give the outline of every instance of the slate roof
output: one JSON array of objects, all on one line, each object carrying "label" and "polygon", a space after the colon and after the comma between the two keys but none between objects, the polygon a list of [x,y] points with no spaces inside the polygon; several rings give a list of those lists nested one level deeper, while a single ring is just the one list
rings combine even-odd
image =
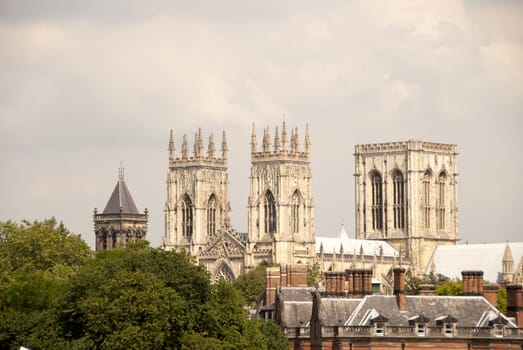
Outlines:
[{"label": "slate roof", "polygon": [[103,212],[103,214],[120,214],[120,208],[122,208],[122,213],[127,214],[140,214],[133,200],[129,190],[126,185],[124,179],[120,178],[117,183],[109,199]]},{"label": "slate roof", "polygon": [[515,327],[516,325],[499,312],[481,296],[407,296],[407,311],[401,312],[398,308],[395,296],[380,296],[368,296],[363,299],[354,312],[346,321],[344,325],[346,326],[369,325],[371,319],[379,315],[386,317],[390,325],[399,326],[409,326],[409,320],[418,316],[422,316],[428,319],[430,326],[437,326],[437,320],[450,316],[457,319],[456,325],[462,327],[487,327],[490,320],[500,317],[506,320],[509,325]]},{"label": "slate roof", "polygon": [[363,240],[350,238],[343,225],[341,231],[337,237],[316,237],[316,254],[320,253],[321,246],[323,246],[323,252],[327,254],[331,254],[334,252],[339,253],[342,246],[345,254],[351,254],[355,253],[359,255],[362,248],[364,255],[371,256],[375,255],[380,256],[380,249],[383,249],[383,255],[391,257],[395,256],[399,258],[399,251],[387,242],[380,240]]},{"label": "slate roof", "polygon": [[361,299],[333,298],[321,298],[320,314],[320,318],[322,326],[336,326],[345,322],[350,316],[361,302]]},{"label": "slate roof", "polygon": [[[432,272],[441,274],[451,278],[462,278],[461,271],[468,270],[480,270],[484,272],[484,279],[492,283],[501,282],[502,274],[502,264],[506,243],[494,243],[492,244],[477,244],[446,246],[438,246],[435,250],[427,266],[426,273]],[[514,260],[515,268],[523,257],[523,242],[508,243]]]},{"label": "slate roof", "polygon": [[310,322],[312,313],[312,293],[316,288],[290,287],[283,287],[279,292],[278,297],[280,301],[277,307],[282,307],[281,314],[281,326],[288,328],[293,328],[306,326]]}]

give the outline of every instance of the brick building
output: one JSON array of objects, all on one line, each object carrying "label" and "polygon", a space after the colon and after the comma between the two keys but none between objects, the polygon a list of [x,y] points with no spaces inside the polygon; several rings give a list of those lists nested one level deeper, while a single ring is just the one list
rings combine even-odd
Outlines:
[{"label": "brick building", "polygon": [[[500,313],[491,302],[493,293],[491,288],[483,288],[483,274],[479,271],[463,271],[464,296],[436,296],[431,293],[432,288],[422,287],[424,295],[405,295],[405,268],[394,268],[394,295],[373,295],[369,281],[372,276],[370,270],[348,270],[344,273],[326,273],[325,290],[321,292],[313,288],[289,284],[275,288],[273,307],[265,306],[264,317],[272,316],[282,328],[290,342],[290,349],[439,349],[443,348],[462,349],[523,349],[523,314],[522,287],[518,285],[507,285],[509,307],[506,315]],[[267,270],[271,276],[267,283],[273,285],[276,279],[275,270]],[[292,267],[286,267],[287,274],[294,273]]]}]

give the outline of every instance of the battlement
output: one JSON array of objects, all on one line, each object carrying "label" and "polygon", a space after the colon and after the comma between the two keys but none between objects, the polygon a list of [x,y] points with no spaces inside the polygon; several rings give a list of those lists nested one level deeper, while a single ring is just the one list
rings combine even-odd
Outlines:
[{"label": "battlement", "polygon": [[223,130],[221,149],[220,147],[221,157],[217,157],[215,147],[213,134],[210,135],[207,147],[207,151],[205,154],[204,151],[201,129],[199,129],[197,133],[195,133],[192,156],[189,156],[189,150],[187,136],[185,133],[183,136],[182,147],[180,157],[175,157],[175,148],[174,135],[172,129],[170,132],[169,144],[168,148],[169,156],[169,168],[189,167],[193,166],[216,167],[227,168],[227,150],[226,134]]},{"label": "battlement", "polygon": [[378,153],[396,151],[400,152],[411,151],[423,151],[427,152],[452,154],[457,155],[457,144],[447,144],[427,142],[416,140],[409,140],[407,141],[381,143],[365,144],[355,145],[355,154],[372,153]]},{"label": "battlement", "polygon": [[286,161],[293,161],[310,162],[310,149],[311,145],[308,124],[306,128],[306,132],[302,148],[300,147],[298,131],[298,127],[291,129],[291,134],[289,140],[287,133],[286,122],[284,120],[283,122],[281,135],[276,125],[274,134],[272,138],[268,127],[264,129],[263,138],[260,151],[258,149],[255,125],[253,125],[251,140],[251,153],[252,161],[267,161],[271,162]]}]

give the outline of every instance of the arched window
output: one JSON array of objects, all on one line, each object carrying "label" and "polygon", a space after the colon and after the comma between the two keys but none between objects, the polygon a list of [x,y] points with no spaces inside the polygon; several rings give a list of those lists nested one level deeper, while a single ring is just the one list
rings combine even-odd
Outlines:
[{"label": "arched window", "polygon": [[445,230],[445,193],[446,187],[447,177],[445,172],[441,172],[438,178],[438,194],[437,217],[437,230]]},{"label": "arched window", "polygon": [[212,194],[209,199],[208,201],[207,208],[207,231],[208,235],[214,235],[216,232],[216,198],[214,194]]},{"label": "arched window", "polygon": [[189,239],[191,238],[193,231],[193,207],[192,202],[190,198],[187,194],[185,194],[182,203],[182,232],[183,236],[188,238]]},{"label": "arched window", "polygon": [[275,200],[273,194],[269,191],[267,191],[264,202],[265,216],[265,232],[272,234],[276,233],[276,209]]},{"label": "arched window", "polygon": [[373,172],[371,175],[372,197],[371,203],[372,221],[372,228],[375,230],[379,230],[383,229],[383,207],[382,184],[382,179],[381,175],[377,172]]},{"label": "arched window", "polygon": [[430,228],[430,224],[431,208],[430,203],[431,199],[430,195],[431,191],[432,173],[429,169],[424,173],[423,180],[423,197],[422,201],[423,211],[423,215],[422,219],[423,227]]},{"label": "arched window", "polygon": [[300,196],[298,191],[295,191],[292,197],[291,202],[291,224],[292,232],[297,234],[300,230],[299,225],[299,218],[300,200]]},{"label": "arched window", "polygon": [[227,281],[232,282],[235,280],[234,275],[232,271],[229,267],[229,266],[224,263],[222,263],[219,269],[216,274],[215,278],[215,282],[218,282],[219,280],[223,280]]},{"label": "arched window", "polygon": [[394,225],[394,229],[404,229],[404,209],[405,205],[404,194],[404,181],[402,173],[398,170],[394,170],[392,178],[393,180],[393,203]]}]

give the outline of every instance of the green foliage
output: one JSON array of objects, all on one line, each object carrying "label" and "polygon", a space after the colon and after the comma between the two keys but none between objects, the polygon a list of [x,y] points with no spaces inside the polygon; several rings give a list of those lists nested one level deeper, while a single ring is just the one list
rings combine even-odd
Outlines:
[{"label": "green foliage", "polygon": [[312,265],[308,265],[307,278],[307,285],[310,287],[315,287],[317,288],[324,279],[324,275],[321,269],[320,264],[316,262]]},{"label": "green foliage", "polygon": [[461,281],[456,279],[457,280],[449,280],[445,282],[438,285],[435,290],[435,294],[438,295],[455,296],[462,295],[463,293],[462,283]]},{"label": "green foliage", "polygon": [[252,322],[256,322],[260,330],[264,337],[267,341],[267,350],[289,350],[289,341],[283,333],[280,327],[274,322],[270,320],[263,321],[263,320],[250,321]]},{"label": "green foliage", "polygon": [[35,221],[31,223],[25,220],[20,224],[10,221],[0,223],[0,340],[1,348],[12,348],[24,345],[33,348],[52,348],[52,344],[57,344],[59,333],[55,308],[55,301],[63,294],[68,279],[87,261],[93,256],[90,249],[78,235],[71,234],[61,223],[57,224],[56,219],[52,218],[42,221]]},{"label": "green foliage", "polygon": [[41,222],[16,224],[12,222],[0,223],[0,349],[18,349],[21,345],[33,349],[216,349],[220,350],[251,349],[288,349],[288,343],[278,326],[271,322],[248,321],[243,294],[255,301],[265,286],[265,267],[259,267],[237,284],[222,281],[211,286],[208,273],[185,254],[150,248],[147,243],[141,242],[125,248],[93,254],[79,237],[71,234],[62,224],[58,225],[54,219]]},{"label": "green foliage", "polygon": [[238,279],[234,282],[234,286],[241,294],[248,306],[254,307],[261,295],[265,289],[266,285],[266,265],[259,265],[253,270],[239,276]]},{"label": "green foliage", "polygon": [[498,297],[498,310],[505,314],[506,314],[508,305],[507,296],[507,292],[505,288],[499,288],[497,293]]},{"label": "green foliage", "polygon": [[406,294],[411,295],[415,295],[418,293],[418,289],[419,285],[430,284],[434,285],[436,289],[441,285],[449,281],[450,279],[444,275],[431,273],[427,275],[423,275],[423,277],[412,277],[406,279],[405,286]]}]

